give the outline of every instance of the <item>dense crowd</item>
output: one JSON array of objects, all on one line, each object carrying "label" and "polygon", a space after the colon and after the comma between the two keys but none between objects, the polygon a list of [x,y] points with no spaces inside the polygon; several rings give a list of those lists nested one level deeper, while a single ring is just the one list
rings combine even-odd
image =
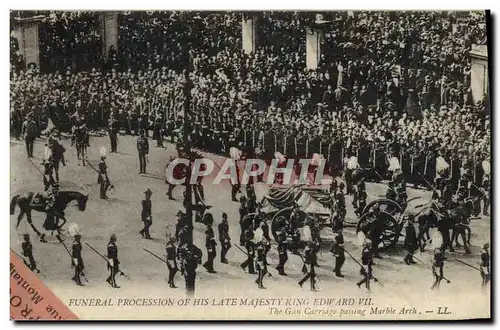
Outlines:
[{"label": "dense crowd", "polygon": [[[38,114],[61,114],[70,116],[77,110],[86,116],[90,129],[106,128],[108,117],[114,111],[125,127],[128,119],[146,115],[153,124],[159,114],[167,121],[164,132],[170,135],[180,125],[185,103],[185,73],[192,82],[191,107],[193,140],[214,151],[227,151],[230,140],[271,150],[280,150],[292,157],[305,152],[309,156],[314,152],[332,155],[326,148],[334,144],[343,154],[370,145],[375,149],[398,154],[440,153],[464,161],[487,157],[490,151],[489,103],[472,104],[470,85],[470,59],[468,52],[473,43],[485,43],[485,19],[483,13],[399,12],[359,12],[325,13],[322,19],[333,22],[322,37],[322,56],[317,70],[306,70],[305,65],[305,32],[315,15],[290,12],[265,12],[258,17],[258,50],[252,54],[243,53],[241,45],[241,12],[132,12],[119,14],[119,48],[110,52],[111,66],[86,69],[77,65],[67,65],[76,61],[67,54],[74,54],[75,45],[100,47],[96,31],[91,13],[56,15],[48,19],[56,36],[49,38],[53,52],[60,48],[66,70],[42,75],[35,69],[13,71],[11,82],[11,109],[23,114],[32,111]],[[368,162],[375,162],[373,155]]]}]

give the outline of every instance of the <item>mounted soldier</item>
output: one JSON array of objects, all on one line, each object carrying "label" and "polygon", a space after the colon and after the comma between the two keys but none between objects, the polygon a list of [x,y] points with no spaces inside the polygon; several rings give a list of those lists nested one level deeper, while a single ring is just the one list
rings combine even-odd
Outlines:
[{"label": "mounted soldier", "polygon": [[[47,231],[51,231],[58,230],[67,221],[64,217],[64,212],[59,211],[59,207],[57,204],[57,199],[59,192],[59,184],[56,182],[48,189],[45,201],[45,205],[46,219],[43,225],[43,229]],[[45,239],[45,233],[43,233],[40,238],[40,242],[47,242]],[[63,241],[58,232],[56,237],[59,241]],[[60,218],[64,221],[61,225],[58,223]]]}]

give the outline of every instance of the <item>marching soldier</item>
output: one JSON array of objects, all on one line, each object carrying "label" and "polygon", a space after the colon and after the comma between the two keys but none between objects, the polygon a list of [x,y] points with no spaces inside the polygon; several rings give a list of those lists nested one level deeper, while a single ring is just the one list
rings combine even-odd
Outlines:
[{"label": "marching soldier", "polygon": [[84,265],[82,256],[81,252],[82,252],[81,236],[80,234],[76,234],[75,236],[74,234],[74,241],[72,247],[72,266],[74,266],[75,270],[75,274],[72,279],[79,286],[83,286],[82,281],[81,283],[80,275],[83,275]]},{"label": "marching soldier", "polygon": [[373,253],[371,241],[368,239],[366,239],[363,245],[362,256],[362,264],[368,269],[365,269],[365,267],[361,267],[360,271],[361,273],[364,277],[362,280],[357,283],[358,287],[361,288],[361,285],[366,283],[366,287],[369,292],[370,290],[370,281],[373,277],[372,275],[373,257]]},{"label": "marching soldier", "polygon": [[183,245],[187,242],[187,233],[186,214],[179,210],[177,213],[177,219],[175,237],[179,247]]},{"label": "marching soldier", "polygon": [[334,238],[334,242],[331,251],[335,257],[335,266],[334,271],[336,276],[340,278],[344,277],[341,272],[341,269],[345,261],[344,240],[342,229],[338,229]]},{"label": "marching soldier", "polygon": [[267,267],[266,256],[265,247],[263,243],[259,243],[256,250],[257,254],[256,263],[256,267],[258,272],[258,276],[255,282],[258,284],[258,288],[262,289],[266,289],[263,285],[263,281],[264,277],[267,273]]},{"label": "marching soldier", "polygon": [[205,245],[207,249],[207,261],[203,265],[204,269],[205,267],[209,273],[216,273],[213,267],[213,262],[216,256],[216,244],[214,232],[212,227],[213,223],[213,218],[211,213],[207,213],[204,217],[203,222],[207,227],[205,233],[206,241]]},{"label": "marching soldier", "polygon": [[36,124],[34,120],[32,119],[33,113],[34,112],[30,112],[26,117],[26,120],[23,122],[22,127],[21,133],[24,138],[28,158],[33,158],[33,148],[34,142],[36,138]]},{"label": "marching soldier", "polygon": [[[490,205],[490,191],[491,187],[490,176],[490,170],[489,161],[487,161],[489,160],[483,161],[483,168],[484,174],[482,184],[482,188],[481,190],[482,194],[481,198],[483,201],[483,215],[485,216],[489,216],[489,212],[488,212]],[[484,165],[484,164],[488,164],[489,165]]]},{"label": "marching soldier", "polygon": [[240,205],[239,210],[240,218],[239,220],[241,232],[240,233],[240,245],[243,246],[245,245],[245,239],[244,234],[245,228],[243,228],[243,222],[242,222],[244,218],[248,213],[247,205],[246,201],[247,201],[245,196],[241,196],[240,199]]},{"label": "marching soldier", "polygon": [[222,214],[222,221],[218,226],[219,235],[219,239],[221,244],[221,263],[223,263],[227,264],[228,260],[226,259],[226,255],[231,246],[230,242],[229,229],[227,215],[224,211]]},{"label": "marching soldier", "polygon": [[279,275],[286,276],[288,276],[287,275],[284,270],[285,265],[288,259],[288,255],[287,238],[286,234],[283,230],[278,233],[278,247],[279,263],[277,267],[276,266],[277,271],[278,269]]},{"label": "marching soldier", "polygon": [[145,199],[141,201],[142,205],[141,218],[144,224],[144,228],[139,232],[144,239],[144,237],[147,239],[151,239],[150,232],[149,234],[149,229],[152,224],[152,205],[151,200],[152,192],[149,188],[144,192],[145,196]]},{"label": "marching soldier", "polygon": [[346,207],[345,196],[343,192],[345,187],[345,185],[342,181],[339,185],[339,189],[335,193],[334,197],[336,201],[335,205],[336,207],[336,215],[334,221],[334,230],[341,230],[343,227],[344,220],[346,215]]},{"label": "marching soldier", "polygon": [[53,160],[47,147],[46,149],[46,157],[43,159],[42,164],[44,167],[44,173],[43,178],[44,190],[47,191],[52,185],[56,183],[56,182],[53,175],[54,169],[53,164]]},{"label": "marching soldier", "polygon": [[432,286],[431,289],[433,290],[437,288],[438,290],[439,288],[440,283],[444,276],[443,272],[444,260],[444,249],[435,249],[434,254],[434,260],[432,266],[432,270],[434,278],[435,276],[435,281]]},{"label": "marching soldier", "polygon": [[197,265],[201,264],[202,256],[202,251],[192,243],[186,243],[179,248],[178,252],[178,256],[181,263],[181,271],[185,277],[185,281],[186,293],[189,295],[193,295],[195,290],[196,271]]},{"label": "marching soldier", "polygon": [[[59,229],[59,219],[63,219],[64,223],[66,220],[64,217],[64,212],[57,211],[57,199],[59,192],[59,185],[57,182],[50,186],[50,187],[47,191],[45,208],[46,218],[45,223],[44,221],[43,228],[47,231],[53,231]],[[45,233],[43,233],[40,238],[40,242],[47,242],[45,239]],[[59,241],[62,241],[61,235],[57,234],[56,237]]]},{"label": "marching soldier", "polygon": [[366,205],[367,194],[366,191],[366,186],[363,175],[360,171],[356,171],[353,175],[353,177],[358,180],[355,181],[357,181],[355,186],[353,202],[352,202],[355,209],[355,212],[359,217]]},{"label": "marching soldier", "polygon": [[167,240],[166,249],[166,257],[167,265],[169,272],[169,279],[168,281],[170,288],[177,288],[174,283],[174,281],[175,275],[178,270],[176,258],[177,253],[175,243],[175,239],[171,237]]},{"label": "marching soldier", "polygon": [[255,271],[254,267],[255,249],[255,245],[253,241],[254,235],[253,231],[246,229],[244,233],[245,244],[244,244],[247,251],[247,260],[240,265],[241,268],[246,271],[246,267],[248,267],[249,273],[250,274],[257,274]]},{"label": "marching soldier", "polygon": [[407,251],[407,253],[404,259],[407,265],[413,264],[417,263],[413,260],[413,255],[416,250],[417,250],[418,246],[418,244],[416,232],[415,228],[413,224],[413,217],[409,216],[406,222],[406,226],[405,229],[406,233],[405,235],[404,246]]},{"label": "marching soldier", "polygon": [[482,288],[485,288],[489,282],[491,278],[490,267],[490,263],[489,244],[487,243],[483,245],[483,249],[481,252],[481,259],[480,268],[482,279]]},{"label": "marching soldier", "polygon": [[107,246],[108,271],[109,269],[110,274],[106,281],[114,288],[120,288],[116,283],[116,276],[119,271],[119,265],[120,263],[118,259],[118,249],[116,245],[116,235],[112,234],[109,242]]},{"label": "marching soldier", "polygon": [[37,269],[37,267],[36,262],[33,256],[33,247],[30,241],[30,237],[29,234],[24,234],[23,237],[24,241],[22,244],[22,252],[24,257],[28,258],[29,262],[29,265],[23,258],[23,260],[25,264],[29,269],[33,271]]},{"label": "marching soldier", "polygon": [[310,287],[311,291],[316,291],[315,282],[316,284],[316,278],[315,267],[318,266],[317,261],[317,253],[319,250],[319,243],[314,241],[309,242],[304,251],[304,266],[303,268],[307,273],[302,280],[297,283],[301,286],[310,278]]},{"label": "marching soldier", "polygon": [[65,167],[66,165],[64,156],[65,148],[55,139],[53,134],[50,134],[47,143],[47,147],[48,147],[51,153],[51,157],[53,161],[53,168],[55,173],[55,177],[56,181],[59,181],[59,165],[60,161]]},{"label": "marching soldier", "polygon": [[107,195],[106,194],[107,189],[110,187],[110,181],[107,174],[107,166],[105,161],[106,157],[106,152],[105,147],[101,147],[100,152],[101,159],[98,165],[99,170],[98,181],[97,181],[100,185],[100,198],[103,199],[108,199]]},{"label": "marching soldier", "polygon": [[140,135],[137,140],[137,148],[138,152],[140,169],[139,174],[146,173],[147,156],[149,152],[149,142],[146,136],[145,135],[145,131],[141,129],[140,134]]},{"label": "marching soldier", "polygon": [[111,149],[110,153],[116,153],[117,151],[118,136],[119,128],[119,122],[116,118],[115,120],[113,113],[112,113],[109,120],[108,130],[108,134],[110,139]]}]

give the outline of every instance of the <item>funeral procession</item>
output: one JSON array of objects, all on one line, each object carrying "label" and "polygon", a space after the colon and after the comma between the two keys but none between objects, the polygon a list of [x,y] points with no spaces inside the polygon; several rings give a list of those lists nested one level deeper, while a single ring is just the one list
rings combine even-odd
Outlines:
[{"label": "funeral procession", "polygon": [[[491,122],[488,79],[487,12],[477,11],[349,11],[313,12],[275,11],[248,12],[224,11],[10,11],[10,248],[57,295],[76,298],[101,292],[107,296],[132,294],[134,290],[153,297],[154,291],[187,297],[207,294],[216,298],[324,294],[402,299],[414,291],[426,299],[451,299],[458,293],[475,295],[489,301],[491,250]],[[35,55],[21,27],[28,21],[38,27]]]}]

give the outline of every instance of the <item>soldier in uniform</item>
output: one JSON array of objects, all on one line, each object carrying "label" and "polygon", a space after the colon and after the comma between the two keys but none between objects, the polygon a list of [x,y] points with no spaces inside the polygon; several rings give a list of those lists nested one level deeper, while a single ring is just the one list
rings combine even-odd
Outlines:
[{"label": "soldier in uniform", "polygon": [[80,234],[76,234],[75,236],[74,234],[74,241],[72,247],[72,265],[75,269],[75,273],[72,279],[78,286],[83,286],[82,282],[81,281],[80,276],[83,275],[84,265],[82,256],[81,252],[82,252],[81,236]]},{"label": "soldier in uniform", "polygon": [[175,275],[178,270],[176,257],[177,253],[175,243],[175,239],[171,237],[167,240],[166,249],[166,257],[167,265],[169,272],[168,281],[170,288],[176,288],[174,281]]},{"label": "soldier in uniform", "polygon": [[144,237],[147,239],[151,239],[150,232],[149,234],[149,229],[152,224],[152,205],[151,201],[152,191],[148,188],[144,193],[145,195],[145,199],[140,203],[142,204],[141,219],[142,220],[144,224],[144,228],[139,232],[144,239]]},{"label": "soldier in uniform", "polygon": [[490,175],[485,173],[484,177],[483,177],[481,193],[481,198],[483,201],[483,215],[485,216],[489,216],[489,212],[488,212],[490,205],[490,192],[491,186],[490,179]]},{"label": "soldier in uniform", "polygon": [[491,277],[490,268],[490,260],[489,245],[487,242],[486,245],[485,243],[481,252],[481,259],[480,268],[482,279],[482,288],[485,288],[489,282]]},{"label": "soldier in uniform", "polygon": [[145,131],[141,129],[140,134],[140,135],[137,140],[137,150],[138,152],[140,169],[139,174],[146,173],[147,156],[149,152],[149,142],[146,136],[145,135]]},{"label": "soldier in uniform", "polygon": [[116,154],[117,150],[118,137],[119,127],[119,122],[116,118],[115,120],[113,113],[112,113],[109,120],[108,130],[108,134],[110,139],[111,149],[111,153],[115,152]]},{"label": "soldier in uniform", "polygon": [[32,119],[33,113],[31,112],[26,116],[26,120],[23,122],[22,127],[21,133],[24,138],[28,158],[33,158],[33,148],[34,142],[36,138],[36,124],[34,120]]},{"label": "soldier in uniform", "polygon": [[444,249],[435,249],[434,254],[434,258],[433,262],[432,267],[433,276],[435,277],[435,281],[432,286],[431,289],[433,290],[437,288],[438,290],[439,288],[440,283],[444,276],[443,272],[444,260]]},{"label": "soldier in uniform", "polygon": [[203,222],[206,226],[205,237],[206,239],[205,244],[207,251],[207,261],[203,265],[204,269],[205,267],[209,273],[216,273],[213,267],[213,263],[216,256],[216,244],[214,232],[212,227],[213,223],[213,218],[211,213],[207,213],[204,217]]},{"label": "soldier in uniform", "polygon": [[163,122],[163,115],[160,113],[156,115],[154,123],[154,128],[153,137],[156,141],[157,143],[157,147],[164,147],[163,144],[163,128],[162,130]]},{"label": "soldier in uniform", "polygon": [[243,228],[243,222],[242,222],[245,216],[248,214],[247,201],[245,196],[241,196],[240,199],[240,205],[239,210],[240,218],[239,220],[241,232],[240,230],[240,245],[243,246],[245,245],[245,241],[244,232],[246,228]]},{"label": "soldier in uniform", "polygon": [[341,274],[341,269],[345,261],[344,240],[342,229],[338,229],[334,238],[333,247],[332,245],[331,251],[335,257],[335,266],[334,271],[336,276],[342,278],[345,276]]},{"label": "soldier in uniform", "polygon": [[238,202],[238,199],[236,198],[237,194],[240,190],[241,186],[240,177],[240,172],[235,160],[235,166],[236,176],[234,184],[232,179],[230,182],[231,182],[231,197],[233,202]]},{"label": "soldier in uniform", "polygon": [[101,159],[98,165],[99,171],[98,177],[98,181],[97,181],[100,185],[100,198],[103,199],[108,199],[108,198],[106,194],[107,189],[110,187],[110,181],[107,174],[107,166],[105,161],[106,157],[105,147],[101,147],[100,153]]},{"label": "soldier in uniform", "polygon": [[413,260],[413,255],[416,250],[417,250],[418,246],[417,237],[415,228],[413,224],[413,217],[411,216],[407,218],[405,230],[407,232],[405,233],[404,246],[407,251],[407,253],[404,259],[407,265],[413,264],[417,263]]},{"label": "soldier in uniform", "polygon": [[373,253],[371,241],[369,239],[365,240],[365,241],[363,245],[362,255],[361,260],[362,258],[362,264],[367,267],[361,267],[360,271],[361,273],[364,277],[362,280],[357,283],[358,287],[361,288],[361,285],[366,283],[366,287],[369,292],[370,290],[370,281],[373,277],[372,275],[373,257]]},{"label": "soldier in uniform", "polygon": [[107,251],[108,269],[110,272],[110,274],[106,280],[113,288],[120,288],[116,283],[116,276],[119,271],[119,265],[120,263],[118,259],[118,249],[116,243],[116,239],[117,241],[116,235],[112,234],[110,238],[109,242],[107,246]]},{"label": "soldier in uniform", "polygon": [[24,234],[23,237],[24,241],[22,244],[22,252],[24,257],[28,258],[29,262],[29,264],[23,259],[24,262],[29,269],[33,271],[37,269],[36,261],[35,260],[33,256],[33,247],[30,241],[30,237],[29,234]]},{"label": "soldier in uniform", "polygon": [[[58,223],[60,218],[64,220],[62,221],[66,221],[64,217],[64,213],[57,210],[57,199],[59,192],[59,185],[57,182],[50,186],[50,187],[47,191],[45,208],[46,218],[45,223],[44,221],[43,227],[46,231],[50,231],[57,230],[59,227]],[[45,233],[43,233],[40,238],[40,242],[46,242],[45,237]],[[56,237],[60,242],[62,239],[58,233]]]},{"label": "soldier in uniform", "polygon": [[279,263],[277,267],[276,266],[277,271],[278,269],[279,275],[286,276],[288,276],[287,275],[284,270],[285,265],[288,259],[288,254],[287,237],[286,233],[284,231],[280,231],[278,234],[278,247]]},{"label": "soldier in uniform", "polygon": [[42,164],[44,167],[44,173],[43,177],[44,191],[48,191],[48,190],[52,185],[56,183],[56,182],[53,176],[53,170],[54,170],[52,157],[49,156],[48,158],[44,158]]},{"label": "soldier in uniform", "polygon": [[65,148],[56,140],[53,134],[50,134],[47,142],[47,146],[51,152],[51,156],[53,160],[53,168],[55,173],[55,177],[56,181],[59,181],[59,163],[62,162],[63,166],[67,166],[66,165],[64,157]]},{"label": "soldier in uniform", "polygon": [[363,175],[360,171],[356,171],[353,175],[353,176],[356,180],[353,202],[352,202],[355,209],[355,212],[359,217],[366,205],[366,200],[367,196],[366,191],[366,186]]},{"label": "soldier in uniform", "polygon": [[344,220],[346,215],[346,207],[345,196],[343,192],[345,187],[345,185],[342,181],[339,185],[339,188],[335,193],[334,197],[336,201],[335,205],[336,209],[336,215],[334,221],[334,230],[341,230],[343,227]]},{"label": "soldier in uniform", "polygon": [[262,289],[266,289],[263,285],[263,279],[264,277],[267,273],[267,267],[266,256],[265,247],[263,243],[259,243],[257,244],[256,255],[257,253],[256,260],[256,267],[258,272],[258,276],[255,282],[258,284],[258,288]]},{"label": "soldier in uniform", "polygon": [[186,242],[187,238],[187,231],[186,214],[179,210],[177,213],[177,220],[176,227],[175,238],[178,244],[178,246],[181,246]]},{"label": "soldier in uniform", "polygon": [[304,267],[307,274],[298,283],[301,287],[310,278],[310,287],[311,291],[316,291],[315,282],[316,284],[316,278],[315,267],[318,266],[317,261],[317,253],[319,250],[319,242],[315,241],[309,242],[304,251]]},{"label": "soldier in uniform", "polygon": [[244,244],[247,251],[247,260],[240,265],[240,267],[245,271],[247,266],[250,274],[256,274],[254,267],[255,249],[255,245],[253,241],[254,235],[253,231],[246,229],[244,233],[245,244]]},{"label": "soldier in uniform", "polygon": [[219,236],[219,240],[221,244],[221,263],[223,263],[227,264],[228,260],[226,259],[226,255],[231,246],[229,233],[229,229],[227,215],[224,211],[222,214],[222,221],[218,226]]},{"label": "soldier in uniform", "polygon": [[141,110],[138,122],[138,127],[140,131],[144,131],[145,133],[145,134],[146,139],[149,135],[149,122],[148,115],[146,112],[142,111]]},{"label": "soldier in uniform", "polygon": [[201,264],[202,256],[202,251],[192,243],[184,243],[178,250],[178,257],[180,261],[181,265],[181,271],[185,277],[185,281],[186,293],[189,295],[193,295],[195,290],[196,271],[197,265]]}]

